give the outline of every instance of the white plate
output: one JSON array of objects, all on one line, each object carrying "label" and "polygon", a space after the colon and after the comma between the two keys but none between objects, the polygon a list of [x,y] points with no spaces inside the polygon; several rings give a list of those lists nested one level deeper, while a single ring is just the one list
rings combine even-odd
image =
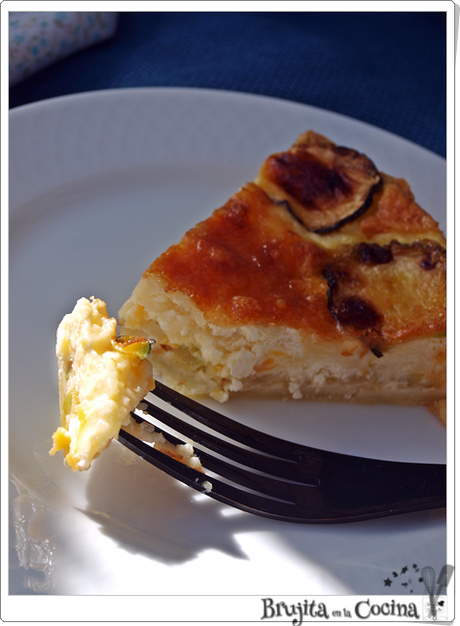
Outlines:
[{"label": "white plate", "polygon": [[[23,594],[31,589],[54,594],[242,595],[253,594],[405,594],[426,592],[413,567],[432,566],[437,572],[446,562],[444,513],[436,511],[349,525],[315,526],[285,524],[233,511],[189,490],[114,443],[87,473],[74,474],[63,466],[62,456],[48,457],[52,433],[59,422],[54,347],[56,326],[80,296],[97,296],[107,301],[109,314],[115,316],[149,262],[247,181],[252,180],[266,155],[286,147],[308,127],[368,154],[381,170],[408,179],[419,202],[445,226],[445,161],[428,151],[381,130],[335,114],[285,101],[233,93],[199,90],[143,88],[82,94],[36,103],[10,112],[10,465],[16,488],[12,493],[16,543],[11,552],[11,594]],[[235,399],[219,408],[237,419],[310,445],[354,454],[409,461],[445,462],[445,428],[423,408],[363,407],[293,402],[284,403]],[[413,569],[410,584],[401,576],[388,588],[383,581],[406,566]]]}]

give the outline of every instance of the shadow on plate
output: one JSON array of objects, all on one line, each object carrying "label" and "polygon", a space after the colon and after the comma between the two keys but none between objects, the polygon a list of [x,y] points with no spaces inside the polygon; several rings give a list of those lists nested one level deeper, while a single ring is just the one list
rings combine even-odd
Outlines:
[{"label": "shadow on plate", "polygon": [[[264,533],[270,546],[276,546],[285,555],[290,553],[297,563],[303,560],[308,568],[313,562],[341,581],[351,594],[423,594],[425,589],[419,573],[421,567],[429,565],[438,569],[446,563],[445,540],[445,510],[429,511],[349,524],[329,525],[308,525],[283,523],[232,509],[190,489],[142,460],[115,442],[93,465],[86,493],[88,505],[84,513],[98,524],[101,532],[118,542],[121,547],[132,553],[137,553],[167,564],[179,564],[195,559],[204,550],[215,549],[231,558],[244,559],[258,558],[245,551],[243,536],[248,533]],[[429,563],[419,562],[420,558],[431,558]]]}]

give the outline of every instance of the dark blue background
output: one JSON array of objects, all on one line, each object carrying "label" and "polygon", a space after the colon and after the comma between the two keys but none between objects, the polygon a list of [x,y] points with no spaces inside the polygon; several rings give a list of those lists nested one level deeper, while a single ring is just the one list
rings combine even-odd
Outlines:
[{"label": "dark blue background", "polygon": [[344,114],[398,134],[445,157],[446,145],[446,13],[403,12],[261,13],[244,12],[136,13],[121,13],[117,33],[113,38],[61,60],[10,89],[10,108],[55,96],[94,90],[143,86],[182,86],[230,90],[273,96],[307,104]]}]

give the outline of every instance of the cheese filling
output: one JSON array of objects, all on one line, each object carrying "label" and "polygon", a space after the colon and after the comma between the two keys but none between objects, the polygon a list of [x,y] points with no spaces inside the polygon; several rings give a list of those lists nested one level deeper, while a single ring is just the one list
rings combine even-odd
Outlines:
[{"label": "cheese filling", "polygon": [[93,461],[110,443],[113,438],[117,438],[120,428],[130,422],[130,413],[154,385],[151,363],[146,359],[151,344],[146,339],[122,341],[117,339],[117,324],[115,318],[108,318],[105,303],[98,299],[80,298],[72,312],[64,317],[57,330],[56,354],[58,359],[59,396],[61,423],[53,436],[53,446],[49,454],[53,454],[62,449],[67,464],[75,471],[88,469]]}]

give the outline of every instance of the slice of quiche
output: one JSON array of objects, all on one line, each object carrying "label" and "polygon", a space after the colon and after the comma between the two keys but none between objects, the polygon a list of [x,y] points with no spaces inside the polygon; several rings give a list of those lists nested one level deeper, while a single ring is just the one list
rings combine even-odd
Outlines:
[{"label": "slice of quiche", "polygon": [[311,130],[301,135],[290,149],[266,158],[255,181],[245,185],[206,220],[199,223],[149,265],[118,315],[123,334],[153,337],[157,341],[148,358],[154,367],[154,375],[170,386],[189,396],[207,395],[224,402],[233,391],[321,400],[430,406],[438,414],[445,403],[446,351],[446,241],[435,220],[417,204],[407,182],[380,172],[367,156],[336,144]]},{"label": "slice of quiche", "polygon": [[173,445],[146,423],[138,424],[131,418],[131,412],[155,385],[152,375],[152,366],[147,358],[153,342],[149,339],[138,337],[117,336],[117,320],[108,317],[105,302],[92,296],[91,300],[82,297],[76,304],[73,311],[65,316],[58,327],[56,349],[58,364],[59,397],[61,424],[53,436],[53,445],[50,455],[62,450],[67,464],[75,471],[89,469],[93,460],[117,437],[122,427],[145,440],[151,442],[163,452],[198,469],[200,465],[190,444]]}]

